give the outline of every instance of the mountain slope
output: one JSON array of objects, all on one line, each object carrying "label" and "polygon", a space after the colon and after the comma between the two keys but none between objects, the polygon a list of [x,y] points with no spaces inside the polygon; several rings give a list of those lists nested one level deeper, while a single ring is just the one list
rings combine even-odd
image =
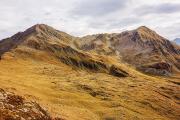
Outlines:
[{"label": "mountain slope", "polygon": [[[177,120],[180,118],[179,113],[179,76],[166,77],[154,77],[143,74],[137,71],[130,65],[122,61],[123,56],[121,57],[119,52],[113,48],[108,47],[110,44],[109,39],[118,35],[119,34],[105,35],[99,35],[97,44],[100,46],[95,48],[88,47],[85,51],[86,46],[82,49],[81,47],[82,43],[78,43],[78,41],[86,43],[86,41],[80,41],[81,39],[56,30],[46,25],[36,25],[14,37],[3,40],[0,44],[1,54],[0,67],[1,65],[0,74],[0,88],[7,89],[33,101],[36,101],[47,108],[53,116],[56,116],[66,120],[112,120],[152,120],[156,119],[163,120]],[[103,46],[101,47],[100,40],[103,40]],[[87,38],[87,42],[91,43],[91,39]],[[92,37],[96,38],[96,35]]]},{"label": "mountain slope", "polygon": [[[11,49],[14,54],[20,55],[24,53],[32,56],[39,52],[47,52],[47,53],[52,55],[61,61],[61,62],[66,64],[72,67],[80,68],[81,69],[85,69],[96,72],[101,72],[110,74],[119,77],[124,77],[128,76],[128,73],[123,70],[119,67],[107,59],[102,57],[103,56],[96,56],[86,53],[84,53],[75,49],[71,47],[72,45],[73,39],[77,39],[76,38],[65,33],[56,30],[46,25],[40,24],[42,25],[36,25],[32,27],[21,33],[19,33],[13,36],[12,37],[1,41],[0,45],[0,49],[2,58],[3,58],[3,53],[9,52]],[[37,55],[36,58],[38,57]]]},{"label": "mountain slope", "polygon": [[96,51],[97,53],[108,54],[118,56],[124,60],[124,61],[133,65],[137,68],[148,73],[159,74],[163,74],[167,75],[169,73],[174,72],[178,72],[180,68],[180,47],[171,43],[170,41],[162,37],[155,32],[144,26],[137,28],[136,30],[128,31],[123,32],[119,34],[103,34],[88,36],[82,38],[81,41],[78,46],[80,49],[88,51]]},{"label": "mountain slope", "polygon": [[[35,25],[23,32],[20,32],[11,37],[0,41],[0,55],[4,54],[3,53],[8,51],[14,48],[18,47],[18,45],[22,44],[27,46],[37,48],[35,49],[40,49],[45,43],[43,42],[61,43],[61,42],[65,43],[69,43],[71,40],[72,38],[73,37],[63,32],[58,31],[49,26],[42,24],[38,24],[36,25]],[[52,40],[48,41],[50,40],[48,39],[53,39],[53,42]]]}]

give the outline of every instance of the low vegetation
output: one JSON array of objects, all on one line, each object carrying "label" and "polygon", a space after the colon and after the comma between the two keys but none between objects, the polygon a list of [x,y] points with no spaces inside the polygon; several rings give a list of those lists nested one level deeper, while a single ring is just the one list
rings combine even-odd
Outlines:
[{"label": "low vegetation", "polygon": [[[127,51],[127,56],[113,48],[108,48],[109,40],[114,41],[114,44],[122,39],[122,36],[126,37],[130,35],[138,37],[131,32],[119,34],[105,35],[94,35],[92,39],[102,40],[107,44],[100,45],[100,43],[95,40],[99,47],[104,49],[91,49],[89,46],[86,50],[81,49],[82,42],[74,44],[78,38],[74,37],[62,32],[55,30],[47,25],[37,25],[8,39],[0,43],[0,53],[1,57],[0,64],[1,69],[0,70],[0,92],[0,119],[26,119],[30,118],[40,120],[49,120],[53,119],[62,120],[141,120],[180,120],[180,103],[179,101],[180,97],[179,90],[180,92],[179,81],[180,77],[178,73],[178,69],[173,62],[173,64],[169,64],[169,62],[159,61],[159,56],[157,61],[150,61],[155,59],[154,53],[149,58],[143,53],[135,54],[140,57],[129,56],[132,51]],[[163,70],[171,74],[167,76],[156,76],[145,74],[144,73],[147,69],[140,71],[136,70],[136,63],[141,64],[141,66],[157,70],[161,71]],[[16,43],[12,43],[8,49],[1,46],[6,46],[14,40],[19,41]],[[170,58],[176,61],[180,54],[176,54],[176,58],[173,56]],[[91,43],[92,35],[85,38]],[[142,64],[147,59],[152,63]],[[148,33],[151,37],[155,35],[154,31],[153,33]],[[133,60],[125,62],[126,57],[130,59]],[[143,32],[143,38],[147,31]],[[127,39],[136,41],[139,39]],[[148,49],[142,51],[147,52]],[[164,58],[164,60],[170,60],[165,58]],[[131,62],[135,60],[135,63]]]}]

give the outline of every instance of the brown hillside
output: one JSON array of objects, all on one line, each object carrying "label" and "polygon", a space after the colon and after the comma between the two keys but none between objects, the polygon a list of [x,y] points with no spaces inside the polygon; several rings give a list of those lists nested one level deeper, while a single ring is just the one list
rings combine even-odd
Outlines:
[{"label": "brown hillside", "polygon": [[[144,26],[142,26],[135,30],[130,31],[126,31],[119,34],[103,34],[88,36],[81,38],[81,41],[78,46],[80,49],[88,51],[94,51],[98,53],[99,54],[105,54],[118,56],[118,57],[123,59],[126,62],[135,66],[139,69],[143,71],[148,73],[152,73],[160,75],[167,75],[170,73],[175,72],[173,73],[179,72],[180,66],[180,47],[172,43],[168,40],[162,37],[155,32]],[[167,63],[165,64],[171,67],[167,69],[165,68],[167,67],[158,67],[160,68],[152,67],[147,67],[150,66],[155,66],[155,64],[161,64],[161,62]]]},{"label": "brown hillside", "polygon": [[[61,62],[76,68],[85,69],[96,72],[102,72],[106,73],[120,77],[124,77],[128,76],[128,73],[123,70],[118,66],[113,64],[112,62],[105,58],[86,53],[84,53],[76,49],[71,47],[73,42],[73,39],[77,39],[67,34],[56,30],[46,25],[40,24],[42,25],[36,25],[30,28],[23,32],[21,32],[15,35],[10,38],[2,40],[0,44],[0,49],[2,58],[3,60],[3,53],[10,52],[14,54],[14,55],[27,55],[25,56],[23,57],[30,57],[28,55],[33,56],[37,53],[34,52],[46,52],[50,55],[52,55],[61,61]],[[42,59],[37,57],[39,56],[36,56],[37,59]],[[112,69],[115,67],[117,69]]]},{"label": "brown hillside", "polygon": [[[46,107],[49,112],[54,116],[67,120],[156,120],[180,120],[180,108],[179,101],[180,97],[179,93],[180,89],[179,84],[179,75],[171,74],[173,75],[168,77],[156,76],[150,76],[137,71],[133,66],[147,68],[157,73],[157,71],[162,72],[163,69],[167,75],[177,69],[175,62],[179,56],[178,50],[179,48],[172,45],[163,46],[167,41],[159,36],[156,37],[159,39],[157,43],[152,40],[147,40],[154,42],[151,44],[146,43],[146,39],[142,38],[141,34],[147,34],[148,38],[152,37],[155,33],[152,31],[148,34],[149,29],[144,27],[133,31],[129,31],[119,34],[104,34],[88,36],[81,38],[74,37],[63,32],[58,31],[49,26],[42,24],[32,27],[23,32],[17,34],[0,42],[0,51],[1,55],[0,66],[0,88],[13,92],[31,101],[35,101]],[[20,112],[16,115],[24,115],[22,110],[21,112],[15,105],[15,109],[8,109],[8,112]],[[159,48],[154,51],[154,46],[163,47],[163,51],[167,53],[167,57]],[[20,97],[13,97],[13,100]],[[153,56],[158,54],[157,58]],[[19,108],[24,107],[24,104]],[[0,93],[0,100],[2,98]],[[6,110],[2,108],[3,112]]]}]

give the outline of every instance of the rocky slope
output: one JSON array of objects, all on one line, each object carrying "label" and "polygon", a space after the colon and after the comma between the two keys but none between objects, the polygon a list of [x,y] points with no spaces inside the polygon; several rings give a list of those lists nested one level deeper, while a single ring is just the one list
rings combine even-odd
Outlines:
[{"label": "rocky slope", "polygon": [[[96,72],[102,72],[121,77],[125,77],[129,74],[117,66],[107,60],[106,58],[104,59],[98,56],[96,56],[86,53],[80,51],[74,48],[73,47],[73,40],[78,38],[74,37],[62,32],[56,30],[49,26],[43,24],[39,25],[39,24],[30,28],[23,32],[18,33],[10,38],[5,39],[0,42],[0,55],[2,56],[3,54],[12,50],[12,52],[21,54],[25,52],[29,53],[27,54],[32,54],[32,52],[30,52],[33,50],[46,52],[52,55],[58,59],[62,62],[73,67],[77,68],[84,69]],[[31,49],[32,50],[27,52],[27,49]]]},{"label": "rocky slope", "polygon": [[68,43],[73,39],[72,36],[69,35],[63,32],[59,31],[58,31],[49,26],[41,24],[37,24],[28,29],[23,32],[20,32],[11,37],[0,41],[0,55],[2,55],[4,53],[16,48],[20,45],[22,45],[35,48],[36,49],[45,49],[46,46],[47,48],[47,43],[50,44],[50,43],[53,44],[60,43],[58,44],[64,43]]},{"label": "rocky slope", "polygon": [[0,89],[0,120],[64,120],[59,118],[54,118],[50,117],[49,113],[43,109],[40,105],[34,102],[31,102],[26,100],[22,97],[14,94],[14,93],[4,91],[3,89]]},{"label": "rocky slope", "polygon": [[[151,73],[163,75],[163,74],[167,75],[170,73],[179,71],[180,67],[180,47],[174,44],[173,44],[168,40],[162,37],[155,32],[144,26],[137,28],[136,30],[128,31],[123,32],[119,34],[101,34],[89,36],[84,36],[86,37],[81,38],[81,42],[78,45],[79,48],[86,51],[94,51],[100,54],[102,54],[113,55],[118,56],[128,63],[135,66],[140,70],[144,71],[148,73]],[[170,66],[171,67],[166,67],[166,66]]]}]

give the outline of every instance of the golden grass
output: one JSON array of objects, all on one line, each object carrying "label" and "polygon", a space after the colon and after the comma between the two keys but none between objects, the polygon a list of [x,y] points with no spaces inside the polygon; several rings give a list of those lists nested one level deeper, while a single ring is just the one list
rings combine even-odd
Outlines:
[{"label": "golden grass", "polygon": [[[172,81],[177,81],[178,78],[172,78],[170,82],[167,78],[159,78],[147,76],[140,73],[136,71],[124,64],[118,64],[122,67],[130,72],[133,76],[125,78],[120,78],[116,77],[103,73],[97,73],[89,72],[78,69],[72,68],[62,63],[55,58],[43,52],[41,53],[36,51],[36,54],[31,55],[28,57],[21,54],[20,56],[11,54],[6,54],[0,62],[0,87],[14,92],[27,98],[38,102],[45,107],[55,116],[59,116],[68,120],[140,120],[155,120],[153,119],[162,120],[178,120],[179,116],[178,116],[180,107],[178,101],[175,97],[179,97],[178,93],[179,87],[177,84],[172,83]],[[111,62],[116,62],[116,60],[110,59]]]}]

